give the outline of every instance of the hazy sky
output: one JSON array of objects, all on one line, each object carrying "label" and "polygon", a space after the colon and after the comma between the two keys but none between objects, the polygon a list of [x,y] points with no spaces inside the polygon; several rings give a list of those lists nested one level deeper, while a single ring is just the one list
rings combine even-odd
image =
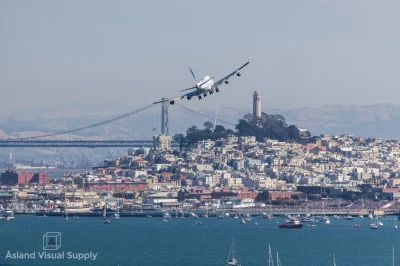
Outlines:
[{"label": "hazy sky", "polygon": [[294,1],[183,1],[18,1],[0,1],[0,110],[10,110],[73,103],[86,104],[108,102],[132,104],[132,109],[143,106],[164,96],[179,96],[179,90],[193,86],[193,81],[188,68],[192,67],[198,79],[207,74],[220,78],[250,59],[250,65],[244,69],[242,77],[234,77],[229,85],[224,87],[220,93],[201,101],[192,98],[191,103],[194,108],[222,106],[251,107],[253,90],[260,90],[263,98],[263,108],[287,108],[309,106],[313,107],[338,104],[370,104],[386,102],[400,104],[400,85],[400,1],[334,0]]}]

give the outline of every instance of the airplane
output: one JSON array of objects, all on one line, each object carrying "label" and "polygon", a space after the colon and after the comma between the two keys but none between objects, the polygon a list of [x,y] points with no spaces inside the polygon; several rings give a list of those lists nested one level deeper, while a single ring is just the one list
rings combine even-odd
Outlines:
[{"label": "airplane", "polygon": [[207,75],[203,77],[200,81],[196,82],[196,79],[194,73],[190,67],[190,71],[197,85],[180,91],[194,90],[192,91],[176,97],[163,99],[159,101],[155,102],[149,102],[153,104],[156,104],[164,102],[169,101],[172,106],[177,99],[182,99],[186,98],[187,100],[191,100],[191,98],[197,96],[200,101],[202,96],[207,97],[207,93],[211,95],[215,92],[219,93],[219,88],[223,83],[227,84],[231,81],[228,79],[235,75],[237,76],[241,76],[240,70],[242,69],[250,63],[250,60],[243,65],[229,74],[223,78],[215,82],[213,80],[214,77],[211,77]]}]

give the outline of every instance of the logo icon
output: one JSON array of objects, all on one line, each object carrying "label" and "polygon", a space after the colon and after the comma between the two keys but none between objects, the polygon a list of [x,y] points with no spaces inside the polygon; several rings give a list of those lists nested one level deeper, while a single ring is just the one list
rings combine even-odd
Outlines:
[{"label": "logo icon", "polygon": [[58,250],[61,246],[61,233],[59,232],[46,232],[43,236],[43,250]]}]

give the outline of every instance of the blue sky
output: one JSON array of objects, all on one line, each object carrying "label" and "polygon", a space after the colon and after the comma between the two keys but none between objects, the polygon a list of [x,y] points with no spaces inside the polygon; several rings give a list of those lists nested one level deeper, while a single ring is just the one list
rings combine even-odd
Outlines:
[{"label": "blue sky", "polygon": [[400,79],[399,67],[400,57],[400,27],[400,1],[295,1],[182,1],[0,1],[0,109],[9,111],[74,103],[88,104],[113,102],[132,105],[132,109],[143,106],[164,96],[177,96],[180,90],[194,85],[189,68],[193,69],[198,79],[205,75],[221,77],[250,59],[250,65],[244,69],[241,78],[234,77],[229,85],[224,87],[220,93],[201,101],[194,99],[190,103],[194,108],[224,106],[251,107],[253,90],[260,90],[263,98],[263,108],[291,108],[309,106],[314,107],[339,104],[353,104],[360,105],[387,102],[398,104]]}]

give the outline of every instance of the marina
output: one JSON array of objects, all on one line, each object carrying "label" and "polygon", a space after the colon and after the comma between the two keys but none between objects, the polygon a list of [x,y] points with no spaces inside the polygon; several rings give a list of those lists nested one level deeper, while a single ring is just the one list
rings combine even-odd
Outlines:
[{"label": "marina", "polygon": [[[241,265],[267,265],[269,253],[268,247],[270,244],[274,262],[276,262],[276,252],[279,252],[280,265],[294,265],[305,266],[332,265],[332,250],[334,250],[336,265],[392,265],[392,247],[400,236],[400,231],[394,227],[393,217],[380,217],[383,224],[378,230],[369,230],[369,219],[356,217],[352,220],[336,219],[329,224],[318,222],[314,228],[306,226],[297,230],[278,229],[278,225],[284,222],[287,217],[275,217],[270,220],[259,216],[253,217],[253,221],[241,225],[240,220],[233,217],[224,219],[187,217],[183,219],[169,219],[166,224],[161,217],[141,218],[122,217],[118,219],[108,218],[110,223],[105,224],[101,218],[81,217],[77,219],[69,214],[69,220],[59,219],[62,217],[42,217],[30,215],[19,215],[13,220],[2,223],[0,234],[9,241],[0,242],[0,250],[18,250],[22,252],[31,252],[37,249],[42,249],[42,236],[47,232],[60,232],[62,236],[62,246],[59,250],[77,252],[91,252],[99,254],[95,262],[76,261],[74,265],[189,265],[224,265],[234,237],[234,258]],[[55,265],[52,261],[23,260],[23,265]],[[69,260],[59,260],[56,265],[69,265]],[[5,252],[0,263],[11,263],[5,258]],[[397,247],[394,256],[400,255]],[[360,224],[359,228],[354,227],[356,223]],[[374,245],[369,244],[373,241]]]}]

